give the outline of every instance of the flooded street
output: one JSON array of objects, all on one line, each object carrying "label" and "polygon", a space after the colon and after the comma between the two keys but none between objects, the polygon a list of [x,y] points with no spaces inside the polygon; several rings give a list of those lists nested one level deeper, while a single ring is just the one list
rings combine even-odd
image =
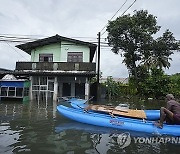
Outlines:
[{"label": "flooded street", "polygon": [[[34,102],[23,104],[19,102],[2,102],[0,105],[0,153],[6,154],[17,153],[44,153],[65,153],[69,154],[80,153],[94,154],[129,153],[163,153],[167,154],[171,153],[179,153],[179,144],[163,143],[154,144],[144,143],[136,143],[133,137],[142,136],[149,136],[146,134],[139,134],[135,132],[130,132],[88,125],[69,120],[58,114],[56,110],[57,103],[48,102],[47,104],[43,103],[37,104],[37,102]],[[135,106],[133,102],[121,102],[124,103],[128,103],[131,108],[155,109],[165,104],[166,103],[155,103],[149,102],[145,103],[137,103]],[[129,133],[131,138],[131,143],[124,148],[119,141],[119,134],[123,133]],[[108,103],[118,104],[120,102],[105,102]]]}]

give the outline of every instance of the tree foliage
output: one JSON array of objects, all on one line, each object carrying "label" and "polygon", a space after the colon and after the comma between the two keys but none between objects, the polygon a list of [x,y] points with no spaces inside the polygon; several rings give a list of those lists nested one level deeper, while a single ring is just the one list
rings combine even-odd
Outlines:
[{"label": "tree foliage", "polygon": [[156,67],[161,69],[164,68],[169,68],[170,64],[169,60],[171,60],[170,55],[174,53],[171,51],[179,49],[179,42],[173,37],[173,33],[168,30],[166,30],[160,38],[154,39],[154,35],[160,30],[160,26],[157,25],[157,21],[155,16],[148,14],[148,11],[141,10],[139,11],[135,11],[134,15],[130,15],[130,14],[119,17],[115,21],[110,21],[107,27],[108,35],[108,41],[110,46],[112,46],[112,51],[117,54],[120,53],[123,55],[124,59],[123,61],[129,70],[131,76],[137,80],[137,70],[139,66],[144,65],[149,72],[151,68]]},{"label": "tree foliage", "polygon": [[116,98],[123,96],[134,95],[136,93],[136,89],[134,88],[132,88],[132,86],[127,85],[129,84],[122,84],[124,83],[114,81],[112,77],[110,77],[112,76],[108,77],[106,82],[103,84],[106,88],[106,94],[109,99]]},{"label": "tree foliage", "polygon": [[176,74],[170,76],[171,83],[170,84],[170,93],[174,94],[175,96],[180,98],[180,73],[176,73]]},{"label": "tree foliage", "polygon": [[171,82],[169,76],[164,74],[164,71],[162,69],[158,69],[155,67],[153,68],[152,68],[150,72],[143,73],[143,71],[139,71],[138,74],[138,82],[137,87],[139,95],[144,96],[142,97],[147,97],[158,98],[162,96],[165,96],[170,90],[170,84]]},{"label": "tree foliage", "polygon": [[110,99],[122,97],[126,97],[127,98],[134,95],[134,96],[137,95],[144,98],[161,98],[167,94],[168,93],[172,93],[176,98],[180,98],[180,74],[178,73],[170,76],[165,74],[163,70],[155,67],[150,70],[152,71],[147,71],[144,66],[140,66],[142,67],[138,67],[137,71],[138,81],[138,85],[135,86],[134,81],[135,83],[135,78],[130,78],[129,82],[128,84],[124,84],[119,82],[114,81],[112,77],[108,77],[106,82],[102,84],[105,87],[106,91],[106,96]]}]

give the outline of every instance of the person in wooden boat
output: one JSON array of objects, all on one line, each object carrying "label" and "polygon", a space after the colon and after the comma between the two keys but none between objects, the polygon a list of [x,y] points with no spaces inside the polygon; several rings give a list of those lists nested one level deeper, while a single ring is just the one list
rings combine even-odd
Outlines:
[{"label": "person in wooden boat", "polygon": [[161,107],[160,112],[160,120],[154,124],[156,125],[156,126],[160,128],[163,128],[163,123],[165,120],[167,124],[179,124],[180,126],[180,103],[177,102],[172,94],[167,94],[166,97],[167,103],[167,107],[165,108],[166,107]]}]

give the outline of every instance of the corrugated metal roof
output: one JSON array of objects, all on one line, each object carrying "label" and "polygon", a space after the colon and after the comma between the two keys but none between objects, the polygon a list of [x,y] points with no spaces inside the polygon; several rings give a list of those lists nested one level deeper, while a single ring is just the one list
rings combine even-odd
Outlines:
[{"label": "corrugated metal roof", "polygon": [[60,76],[67,76],[65,75],[70,76],[90,76],[92,77],[96,75],[96,72],[92,71],[91,72],[85,71],[48,71],[44,70],[44,71],[31,70],[28,70],[24,71],[17,71],[13,72],[13,74],[18,75],[27,75],[31,76],[40,75],[53,76],[57,76],[55,75]]}]

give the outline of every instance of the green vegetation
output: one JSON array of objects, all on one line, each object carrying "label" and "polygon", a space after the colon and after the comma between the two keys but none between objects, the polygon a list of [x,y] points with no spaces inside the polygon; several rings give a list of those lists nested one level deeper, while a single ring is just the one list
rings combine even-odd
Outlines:
[{"label": "green vegetation", "polygon": [[112,99],[116,98],[123,97],[129,98],[133,96],[138,96],[141,98],[148,98],[159,99],[163,97],[168,93],[171,93],[175,95],[177,97],[175,98],[180,98],[180,74],[177,74],[169,76],[165,74],[164,73],[162,70],[154,68],[150,74],[146,74],[146,78],[139,78],[138,83],[138,87],[137,85],[135,86],[134,82],[135,82],[133,78],[130,78],[129,83],[127,84],[123,84],[119,82],[115,82],[112,77],[108,77],[106,82],[102,84],[106,89],[106,94],[107,98]]},{"label": "green vegetation", "polygon": [[110,99],[121,97],[123,96],[123,97],[127,96],[125,97],[136,95],[137,91],[136,88],[133,87],[130,83],[128,84],[122,84],[124,83],[114,81],[112,77],[108,77],[106,82],[101,84],[103,85],[101,86],[105,87],[106,90],[106,94],[109,100]]},{"label": "green vegetation", "polygon": [[116,83],[112,78],[108,78],[106,84],[105,82],[109,99],[120,95],[137,95],[143,97],[161,98],[168,93],[173,93],[175,96],[180,97],[180,74],[169,76],[164,73],[163,68],[170,68],[170,60],[173,60],[169,57],[176,51],[179,50],[180,42],[175,39],[172,32],[166,30],[160,37],[156,38],[154,37],[160,29],[161,27],[157,25],[157,21],[155,16],[148,14],[148,11],[141,10],[139,11],[135,11],[134,15],[130,15],[130,14],[118,17],[115,21],[110,21],[107,27],[108,35],[108,41],[110,46],[112,46],[112,51],[117,54],[121,54],[122,57],[124,57],[123,64],[124,62],[126,66],[129,71],[130,80],[128,85],[123,85],[120,83]]},{"label": "green vegetation", "polygon": [[171,82],[169,86],[170,86],[170,93],[174,94],[175,96],[176,94],[176,97],[180,98],[180,73],[176,73],[178,74],[175,74],[171,76],[170,77]]},{"label": "green vegetation", "polygon": [[129,70],[131,76],[137,80],[137,68],[143,65],[146,67],[147,71],[151,71],[150,69],[155,67],[160,69],[165,68],[169,68],[170,64],[169,60],[171,60],[170,55],[173,54],[173,50],[179,50],[179,42],[174,38],[173,33],[168,30],[165,31],[162,36],[155,39],[154,36],[160,29],[160,26],[157,25],[156,17],[150,14],[146,11],[141,10],[139,11],[135,11],[135,14],[131,16],[130,14],[122,16],[113,21],[110,21],[107,27],[108,35],[108,41],[110,46],[112,46],[112,51],[117,54],[120,53],[124,58],[123,62]]}]

